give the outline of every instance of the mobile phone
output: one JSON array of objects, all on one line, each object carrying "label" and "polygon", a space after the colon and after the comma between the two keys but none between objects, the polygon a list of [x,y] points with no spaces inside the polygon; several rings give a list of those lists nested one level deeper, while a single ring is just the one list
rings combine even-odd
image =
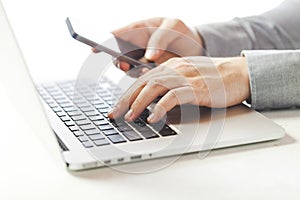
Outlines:
[{"label": "mobile phone", "polygon": [[69,19],[70,18],[66,18],[66,23],[69,31],[71,35],[74,39],[90,46],[94,48],[100,52],[104,52],[110,55],[119,60],[126,62],[130,65],[130,69],[134,68],[138,68],[145,67],[150,69],[155,67],[156,66],[154,62],[144,63],[136,59],[142,58],[144,56],[145,50],[140,48],[133,44],[125,41],[119,38],[116,38],[117,42],[128,49],[132,49],[135,51],[130,51],[127,53],[120,53],[113,50],[109,48],[99,44],[93,41],[82,36],[75,32]]}]

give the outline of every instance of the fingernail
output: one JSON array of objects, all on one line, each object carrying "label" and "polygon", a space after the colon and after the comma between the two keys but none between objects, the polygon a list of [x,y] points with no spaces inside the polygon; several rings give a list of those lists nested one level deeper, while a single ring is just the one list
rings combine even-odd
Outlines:
[{"label": "fingernail", "polygon": [[145,56],[146,58],[151,60],[151,59],[159,53],[159,50],[150,49],[146,51]]},{"label": "fingernail", "polygon": [[113,109],[108,112],[108,115],[110,118],[114,116],[112,115],[115,115],[115,113],[117,110],[117,108],[115,106]]},{"label": "fingernail", "polygon": [[116,67],[120,69],[121,69],[120,64],[120,62],[116,62]]},{"label": "fingernail", "polygon": [[124,117],[126,121],[130,121],[132,117],[133,113],[133,111],[131,108],[126,114]]},{"label": "fingernail", "polygon": [[147,119],[148,122],[150,123],[154,122],[155,118],[156,117],[154,113],[151,113]]}]

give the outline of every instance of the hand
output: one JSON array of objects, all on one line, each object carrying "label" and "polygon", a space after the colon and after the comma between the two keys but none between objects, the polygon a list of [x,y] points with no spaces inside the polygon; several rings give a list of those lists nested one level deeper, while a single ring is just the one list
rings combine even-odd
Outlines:
[{"label": "hand", "polygon": [[167,61],[156,68],[151,70],[139,78],[124,94],[113,110],[109,114],[109,118],[118,118],[127,112],[124,118],[128,121],[132,121],[138,117],[147,106],[153,102],[158,96],[163,96],[154,107],[152,113],[147,119],[149,123],[154,123],[158,121],[169,111],[177,105],[190,103],[195,105],[218,108],[221,108],[239,104],[245,100],[250,96],[248,68],[245,57],[223,58],[191,57],[185,58],[173,58]]},{"label": "hand", "polygon": [[[188,27],[181,21],[177,19],[159,18],[152,18],[150,19],[144,20],[133,23],[122,28],[116,30],[112,32],[116,38],[120,38],[131,43],[136,45],[142,48],[146,48],[146,52],[144,56],[141,60],[142,62],[153,61],[157,64],[160,64],[175,56],[175,55],[183,57],[184,56],[197,56],[201,55],[202,51],[202,40],[199,34],[194,30]],[[119,64],[120,69],[127,72],[130,66],[128,63],[120,61]],[[149,70],[145,69],[144,68],[143,73]]]}]

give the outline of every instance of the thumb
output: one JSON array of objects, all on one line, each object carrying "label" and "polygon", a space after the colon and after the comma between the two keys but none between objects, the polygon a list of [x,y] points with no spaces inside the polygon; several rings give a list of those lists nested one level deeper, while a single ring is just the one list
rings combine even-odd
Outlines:
[{"label": "thumb", "polygon": [[154,31],[149,39],[147,46],[147,48],[145,54],[145,58],[148,60],[154,61],[161,57],[164,52],[168,46],[169,44],[169,42],[167,40],[168,34],[164,32],[167,32],[161,28],[158,28],[158,29]]},{"label": "thumb", "polygon": [[174,29],[171,24],[167,21],[164,22],[158,29],[154,31],[149,39],[145,55],[145,58],[149,60],[154,61],[160,58],[165,51],[168,50],[168,46],[175,40],[180,36],[180,33]]}]

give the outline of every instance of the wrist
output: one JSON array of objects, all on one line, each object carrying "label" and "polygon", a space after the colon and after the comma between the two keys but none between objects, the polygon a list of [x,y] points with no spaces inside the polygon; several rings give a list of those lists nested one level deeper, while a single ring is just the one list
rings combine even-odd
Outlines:
[{"label": "wrist", "polygon": [[194,37],[194,39],[199,46],[199,54],[200,56],[204,56],[206,55],[205,50],[203,37],[201,35],[194,26],[193,28],[191,28],[192,33]]},{"label": "wrist", "polygon": [[242,79],[242,84],[246,87],[244,88],[245,90],[245,100],[249,99],[250,97],[250,82],[248,66],[247,61],[245,57],[239,57],[238,60],[237,66],[239,69]]},{"label": "wrist", "polygon": [[219,65],[219,70],[220,68],[222,74],[225,74],[225,77],[230,77],[229,79],[232,84],[233,88],[230,89],[233,90],[239,91],[239,102],[241,102],[250,98],[250,82],[248,66],[247,61],[245,57],[230,57],[223,60],[221,57],[221,62]]}]

